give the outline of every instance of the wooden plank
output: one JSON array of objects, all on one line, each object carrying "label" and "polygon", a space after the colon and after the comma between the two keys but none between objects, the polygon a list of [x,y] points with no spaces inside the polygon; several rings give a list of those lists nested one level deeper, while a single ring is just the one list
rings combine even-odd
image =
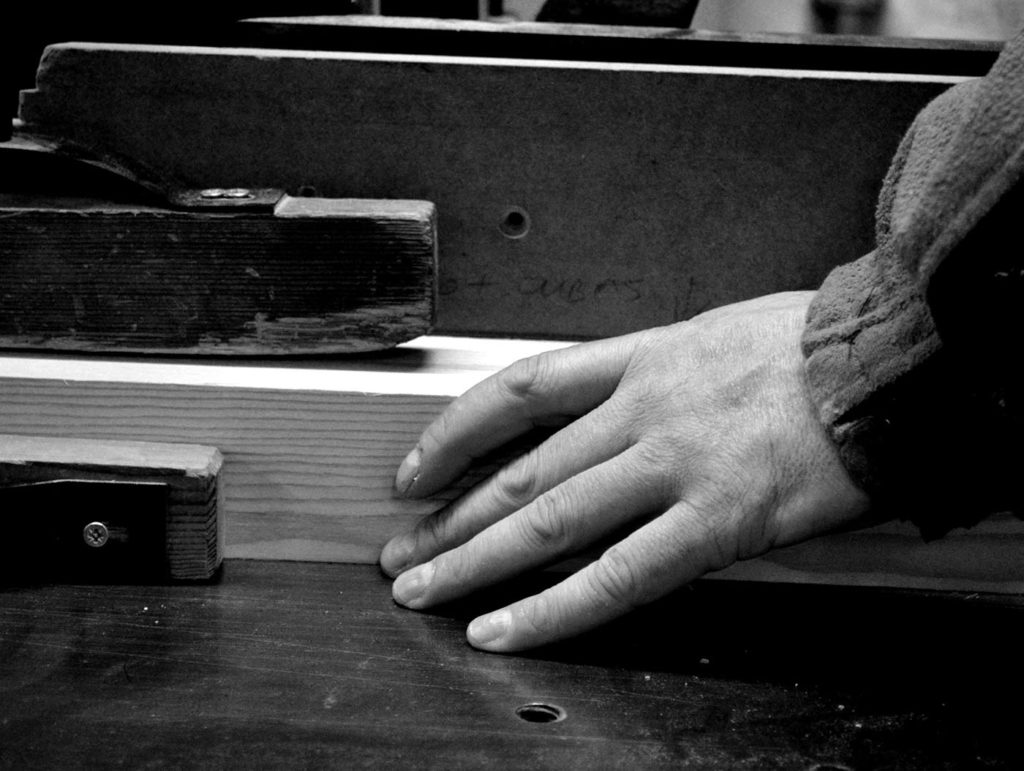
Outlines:
[{"label": "wooden plank", "polygon": [[[130,582],[145,578],[168,578],[174,580],[204,580],[212,577],[222,562],[224,545],[220,514],[223,504],[218,478],[223,458],[215,448],[188,444],[181,444],[0,434],[0,489],[16,489],[23,494],[25,506],[4,512],[7,537],[0,546],[6,569],[30,556],[51,564],[52,556],[45,553],[49,547],[61,545],[63,558],[77,553],[68,543],[81,544],[80,529],[95,517],[109,527],[111,543],[105,542],[95,549],[78,549],[90,555],[77,561],[84,570],[104,569],[109,580]],[[47,506],[37,495],[53,483],[70,483],[86,489],[109,484],[106,500],[100,491],[89,510],[79,510],[82,501],[62,499],[59,505]],[[127,511],[117,492],[118,483],[166,488],[159,505],[148,511]],[[27,570],[38,569],[44,579],[59,577],[68,566],[46,564],[25,566]],[[51,536],[53,543],[28,543],[25,538]],[[113,544],[115,530],[121,531],[124,544]],[[13,532],[22,532],[23,538],[13,538]]]},{"label": "wooden plank", "polygon": [[231,36],[236,44],[298,50],[342,51],[588,61],[677,64],[723,67],[747,67],[753,62],[758,68],[821,70],[968,76],[985,75],[1003,46],[998,40],[931,39],[833,34],[795,34],[772,32],[720,32],[687,28],[539,22],[494,22],[364,15],[337,16],[295,16],[244,19],[234,29]]},{"label": "wooden plank", "polygon": [[[346,562],[375,562],[383,542],[473,483],[472,478],[433,500],[399,501],[391,495],[394,471],[423,428],[453,397],[515,358],[562,344],[478,339],[424,338],[364,361],[308,360],[286,366],[270,363],[210,363],[11,356],[0,358],[0,423],[8,433],[100,439],[140,439],[163,442],[194,442],[218,447],[224,454],[224,511],[227,555],[234,557]],[[995,518],[927,545],[910,525],[892,524],[858,533],[818,540],[731,568],[722,577],[758,580],[1024,593],[1024,522]]]},{"label": "wooden plank", "polygon": [[424,334],[432,327],[436,289],[436,236],[433,204],[426,202],[299,198],[285,196],[267,212],[230,211],[185,211],[84,199],[0,194],[0,347],[66,350],[238,354],[353,353],[383,349]]},{"label": "wooden plank", "polygon": [[437,331],[572,339],[609,335],[686,318],[707,308],[777,290],[816,287],[831,268],[872,248],[876,194],[896,144],[919,108],[961,77],[564,61],[275,50],[68,44],[48,48],[34,90],[23,93],[20,131],[53,136],[198,188],[238,184],[296,189],[310,185],[326,197],[419,198],[437,203],[441,238]]}]

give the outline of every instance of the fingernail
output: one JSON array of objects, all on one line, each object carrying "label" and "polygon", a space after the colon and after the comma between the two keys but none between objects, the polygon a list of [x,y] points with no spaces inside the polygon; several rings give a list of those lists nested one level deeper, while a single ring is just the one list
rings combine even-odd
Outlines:
[{"label": "fingernail", "polygon": [[380,566],[387,574],[394,576],[402,572],[407,566],[411,560],[414,548],[414,540],[405,534],[394,538],[385,545],[380,556]]},{"label": "fingernail", "polygon": [[471,643],[481,645],[490,643],[501,637],[510,629],[512,619],[511,612],[507,610],[501,610],[484,617],[478,618],[471,622],[467,631]]},{"label": "fingernail", "polygon": [[418,445],[405,457],[400,466],[396,475],[395,485],[396,489],[400,495],[405,495],[412,486],[419,474],[421,454],[421,450]]},{"label": "fingernail", "polygon": [[421,598],[433,578],[435,570],[431,561],[400,574],[393,584],[393,596],[396,602],[402,605],[409,606]]}]

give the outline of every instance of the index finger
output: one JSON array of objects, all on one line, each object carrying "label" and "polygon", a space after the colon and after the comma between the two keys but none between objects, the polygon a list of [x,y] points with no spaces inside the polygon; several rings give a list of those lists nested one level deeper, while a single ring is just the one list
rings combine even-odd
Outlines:
[{"label": "index finger", "polygon": [[453,401],[424,431],[415,447],[401,464],[395,482],[397,493],[407,497],[427,496],[439,490],[462,475],[474,461],[535,427],[561,424],[590,411],[612,395],[628,363],[629,336],[580,344],[523,359],[484,380]]}]

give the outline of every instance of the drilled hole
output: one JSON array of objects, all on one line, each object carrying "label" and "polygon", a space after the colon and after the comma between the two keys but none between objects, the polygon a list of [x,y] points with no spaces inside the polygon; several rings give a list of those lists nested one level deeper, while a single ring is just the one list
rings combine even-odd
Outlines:
[{"label": "drilled hole", "polygon": [[296,197],[318,197],[318,192],[315,186],[309,185],[302,185],[297,188],[296,193]]},{"label": "drilled hole", "polygon": [[542,703],[529,703],[516,708],[515,713],[521,719],[528,722],[537,723],[544,723],[557,722],[565,719],[566,715],[565,711],[561,708],[555,705]]},{"label": "drilled hole", "polygon": [[528,232],[530,228],[530,218],[526,211],[517,207],[513,207],[506,211],[499,224],[499,229],[502,234],[508,238],[513,239],[523,238]]}]

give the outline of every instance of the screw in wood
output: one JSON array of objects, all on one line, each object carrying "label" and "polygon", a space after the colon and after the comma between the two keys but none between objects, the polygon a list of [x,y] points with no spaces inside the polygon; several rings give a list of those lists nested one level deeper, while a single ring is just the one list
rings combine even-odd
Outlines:
[{"label": "screw in wood", "polygon": [[253,194],[249,189],[243,188],[230,188],[226,189],[220,188],[209,188],[200,191],[199,196],[205,199],[241,199],[252,198]]},{"label": "screw in wood", "polygon": [[109,530],[105,524],[97,521],[87,524],[83,530],[83,539],[88,546],[95,548],[103,547],[109,541]]}]

